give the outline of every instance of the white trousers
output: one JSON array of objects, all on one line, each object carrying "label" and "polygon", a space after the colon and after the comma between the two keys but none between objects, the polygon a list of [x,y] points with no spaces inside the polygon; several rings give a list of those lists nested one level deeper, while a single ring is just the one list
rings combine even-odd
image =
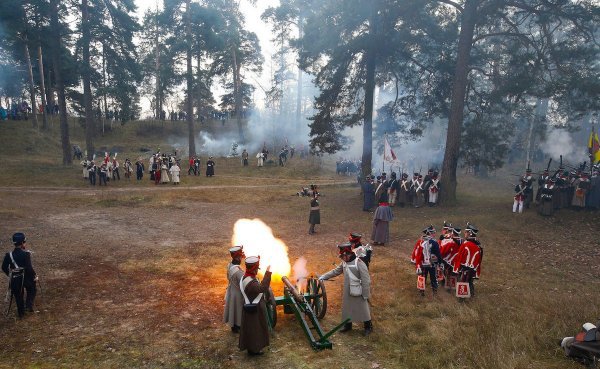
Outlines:
[{"label": "white trousers", "polygon": [[513,213],[517,212],[522,213],[523,211],[523,203],[525,203],[521,200],[516,200],[515,198],[513,205]]},{"label": "white trousers", "polygon": [[437,203],[438,193],[439,192],[431,192],[430,190],[429,195],[429,203]]}]

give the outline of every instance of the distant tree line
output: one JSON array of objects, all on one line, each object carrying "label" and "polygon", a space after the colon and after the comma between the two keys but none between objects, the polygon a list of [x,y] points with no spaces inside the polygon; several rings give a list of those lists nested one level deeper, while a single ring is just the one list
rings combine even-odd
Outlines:
[{"label": "distant tree line", "polygon": [[[244,29],[244,18],[239,8],[239,1],[225,0],[163,0],[160,9],[147,10],[140,23],[135,15],[136,7],[133,0],[16,0],[0,2],[0,95],[18,97],[28,90],[32,107],[37,112],[37,96],[41,99],[42,129],[48,129],[47,106],[59,108],[64,165],[71,164],[72,159],[67,120],[67,104],[84,117],[85,123],[86,149],[90,159],[94,152],[94,139],[97,132],[97,120],[111,112],[117,112],[123,123],[140,115],[140,95],[153,95],[152,106],[156,119],[164,115],[165,100],[183,85],[185,93],[184,111],[188,125],[190,156],[195,155],[193,117],[212,112],[215,100],[211,91],[214,83],[220,83],[227,92],[222,101],[221,109],[233,111],[242,137],[242,113],[251,106],[252,86],[243,80],[249,71],[261,72],[262,56],[257,35]],[[34,113],[33,126],[38,127],[37,117]]]},{"label": "distant tree line", "polygon": [[[600,6],[596,0],[281,0],[281,5],[268,11],[268,15],[277,25],[296,24],[302,31],[288,43],[296,50],[301,69],[313,76],[320,93],[314,100],[316,112],[310,119],[311,149],[317,153],[334,153],[347,147],[351,140],[340,133],[347,127],[363,125],[362,175],[370,174],[372,167],[373,136],[381,140],[385,131],[393,142],[419,137],[436,118],[448,122],[442,173],[443,199],[452,203],[456,198],[456,170],[460,159],[469,164],[493,169],[502,165],[518,122],[529,121],[529,143],[538,135],[548,113],[548,102],[552,100],[556,113],[573,118],[588,117],[600,107],[599,42]],[[373,123],[374,92],[377,87],[395,97],[382,104]]]}]

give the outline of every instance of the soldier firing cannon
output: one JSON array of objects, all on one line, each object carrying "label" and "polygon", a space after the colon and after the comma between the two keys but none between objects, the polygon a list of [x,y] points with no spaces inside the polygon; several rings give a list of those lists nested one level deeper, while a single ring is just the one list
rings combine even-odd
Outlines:
[{"label": "soldier firing cannon", "polygon": [[[277,306],[283,305],[285,314],[294,314],[297,320],[300,324],[307,338],[315,350],[327,349],[332,349],[332,344],[328,338],[345,325],[351,319],[347,319],[328,332],[324,332],[318,320],[325,316],[327,309],[327,296],[324,282],[312,276],[307,278],[306,289],[305,293],[300,293],[296,287],[292,285],[288,278],[284,276],[281,279],[284,284],[284,295],[279,297],[272,296],[267,306],[269,327],[274,328],[277,322]],[[315,333],[311,330],[314,329]]]}]

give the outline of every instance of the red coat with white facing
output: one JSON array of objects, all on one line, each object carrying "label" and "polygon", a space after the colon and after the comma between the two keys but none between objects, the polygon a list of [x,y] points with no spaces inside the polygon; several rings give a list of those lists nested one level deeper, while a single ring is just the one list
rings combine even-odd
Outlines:
[{"label": "red coat with white facing", "polygon": [[419,251],[420,246],[421,242],[421,239],[418,239],[415,244],[412,252],[410,261],[414,264],[416,261],[417,254]]},{"label": "red coat with white facing", "polygon": [[460,248],[460,246],[454,239],[450,238],[444,238],[440,243],[440,250],[443,260],[450,265],[453,265],[453,262],[457,255]]},{"label": "red coat with white facing", "polygon": [[453,265],[453,272],[457,274],[460,270],[460,267],[464,265],[464,266],[475,269],[476,274],[476,278],[480,278],[481,269],[482,251],[480,247],[474,242],[469,240],[465,240],[460,247],[458,251],[458,255],[454,258]]}]

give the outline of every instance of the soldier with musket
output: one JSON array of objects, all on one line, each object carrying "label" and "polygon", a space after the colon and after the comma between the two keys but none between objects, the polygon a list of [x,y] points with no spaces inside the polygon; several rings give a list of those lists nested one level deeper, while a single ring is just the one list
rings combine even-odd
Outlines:
[{"label": "soldier with musket", "polygon": [[557,191],[555,187],[555,182],[556,182],[554,178],[549,178],[545,180],[543,188],[538,191],[539,200],[538,201],[538,214],[545,216],[552,216],[557,205],[556,197],[555,195]]},{"label": "soldier with musket", "polygon": [[571,205],[577,209],[581,209],[585,208],[586,204],[586,198],[587,194],[591,187],[591,185],[588,174],[584,172],[581,172],[580,177],[575,180],[573,184],[574,188],[574,194],[572,199],[572,203]]},{"label": "soldier with musket", "polygon": [[363,211],[370,211],[374,205],[375,199],[375,188],[373,184],[373,176],[367,175],[362,185],[363,197]]},{"label": "soldier with musket", "polygon": [[412,188],[413,205],[415,208],[422,207],[425,203],[425,185],[422,174],[417,174],[417,178],[413,181]]},{"label": "soldier with musket", "polygon": [[532,171],[529,167],[529,163],[527,170],[526,168],[526,173],[524,177],[525,181],[525,185],[526,187],[524,195],[525,195],[524,202],[524,206],[525,208],[529,208],[531,203],[533,200],[533,182]]},{"label": "soldier with musket", "polygon": [[246,270],[240,282],[240,287],[244,300],[239,341],[239,350],[247,350],[249,355],[261,355],[263,348],[269,345],[269,330],[266,315],[266,299],[270,297],[270,285],[271,277],[270,266],[267,267],[262,281],[258,280],[257,275],[259,268],[259,263],[260,257],[256,256],[250,256],[245,259]]},{"label": "soldier with musket", "polygon": [[438,196],[440,187],[440,183],[439,173],[436,171],[434,171],[430,178],[427,186],[428,192],[428,204],[430,207],[436,205],[438,200]]},{"label": "soldier with musket", "polygon": [[390,206],[395,206],[398,192],[399,185],[396,172],[392,172],[391,177],[388,183],[388,194]]},{"label": "soldier with musket", "polygon": [[[38,278],[36,273],[32,266],[30,251],[26,250],[26,237],[22,232],[13,233],[12,239],[14,246],[14,250],[6,254],[3,260],[2,267],[2,271],[9,277],[9,281],[11,293],[15,300],[17,307],[18,318],[23,318],[26,310],[29,312],[34,312],[33,307],[35,297],[37,292],[36,285]],[[24,302],[24,291],[28,294]]]},{"label": "soldier with musket", "polygon": [[550,178],[549,171],[548,169],[545,169],[538,179],[537,181],[538,185],[538,187],[535,198],[535,201],[539,203],[541,199],[542,190],[547,182],[548,182]]},{"label": "soldier with musket", "polygon": [[342,261],[337,267],[319,277],[319,280],[326,280],[344,274],[344,280],[342,306],[342,320],[351,319],[351,322],[346,323],[340,332],[347,332],[352,330],[352,322],[363,322],[364,326],[364,335],[367,336],[372,333],[373,329],[369,305],[371,280],[367,266],[353,251],[350,243],[345,243],[338,246],[339,257]]},{"label": "soldier with musket", "polygon": [[227,274],[228,284],[225,297],[224,322],[230,326],[233,333],[239,333],[241,325],[242,315],[242,309],[244,304],[244,300],[240,288],[240,282],[244,274],[244,272],[240,266],[242,260],[245,256],[243,250],[243,246],[233,246],[229,251],[232,259],[227,268]]},{"label": "soldier with musket", "polygon": [[521,183],[516,185],[514,190],[515,192],[513,206],[513,213],[522,213],[523,211],[527,188],[527,182],[525,177],[521,177]]},{"label": "soldier with musket", "polygon": [[398,182],[397,197],[396,203],[401,207],[404,207],[406,203],[410,203],[410,188],[411,184],[408,178],[408,173],[402,173],[401,180]]}]

